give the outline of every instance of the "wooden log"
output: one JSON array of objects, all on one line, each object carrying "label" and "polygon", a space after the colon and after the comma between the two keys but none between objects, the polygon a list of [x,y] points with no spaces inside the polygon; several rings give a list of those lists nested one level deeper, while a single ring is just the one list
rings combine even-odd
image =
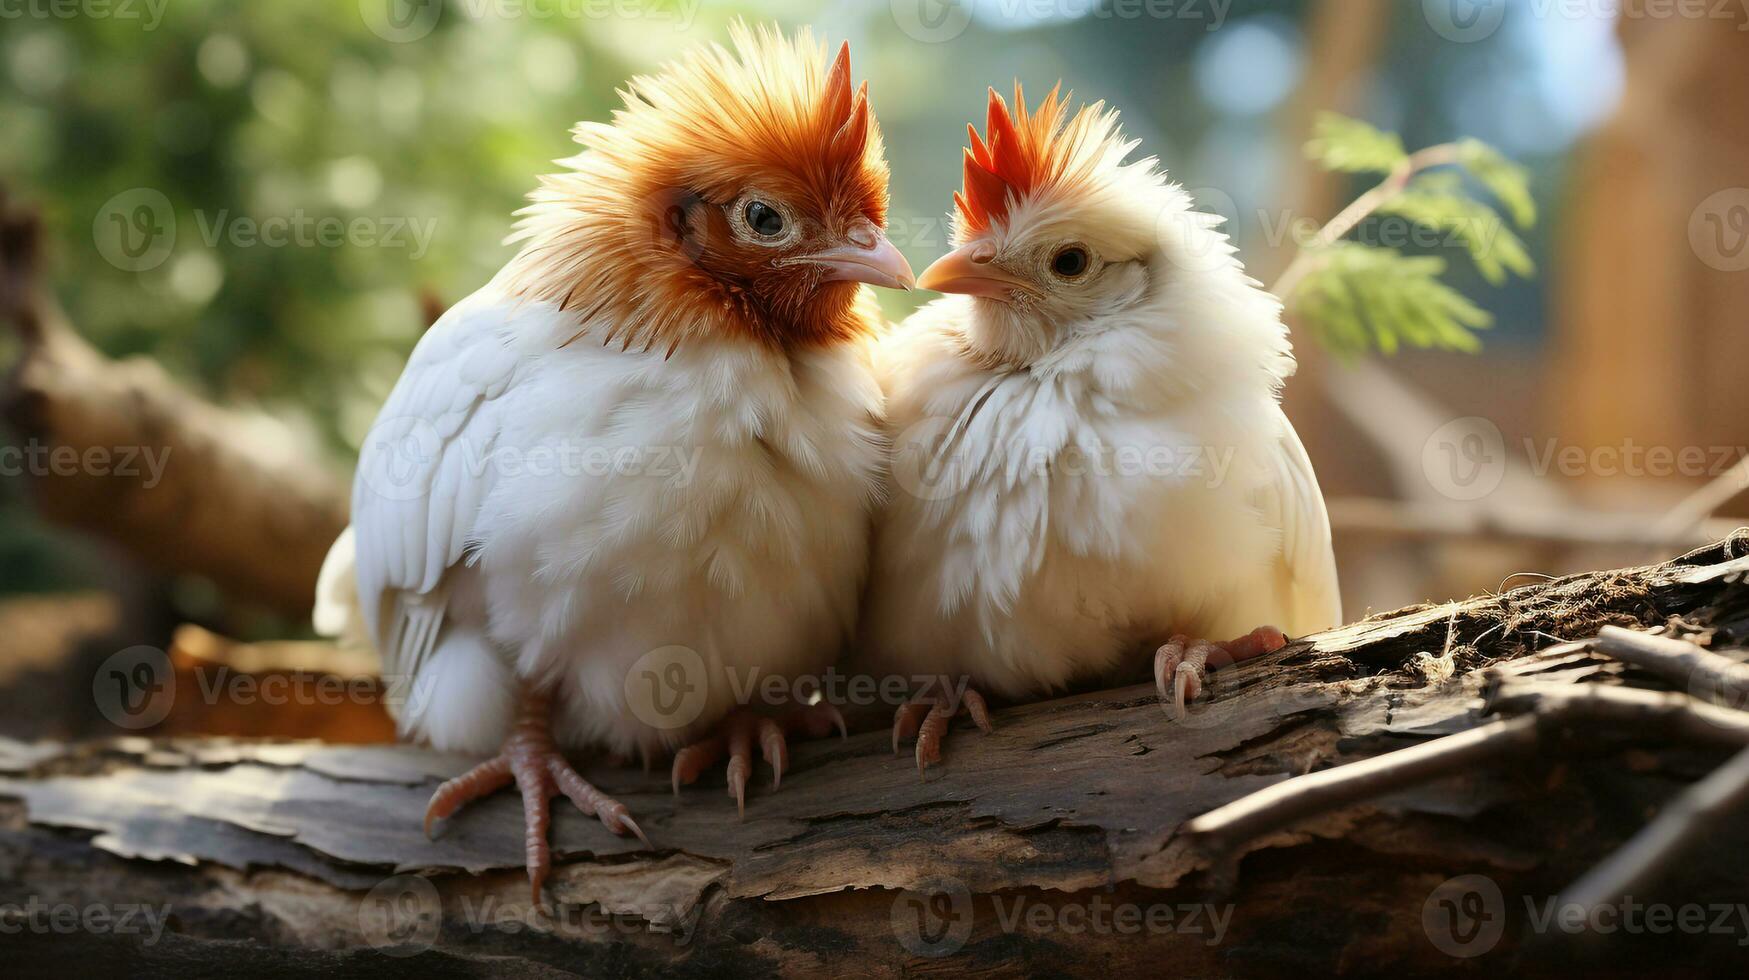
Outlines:
[{"label": "wooden log", "polygon": [[[1543,913],[1561,889],[1638,831],[1657,808],[1724,760],[1727,748],[1669,739],[1664,728],[1622,729],[1472,770],[1306,821],[1249,843],[1236,866],[1216,859],[1181,830],[1189,820],[1285,778],[1488,724],[1482,693],[1503,678],[1548,690],[1584,684],[1653,684],[1656,677],[1566,641],[1610,626],[1662,627],[1725,652],[1749,637],[1749,533],[1666,564],[1570,577],[1456,603],[1408,608],[1295,643],[1274,656],[1214,675],[1210,696],[1182,722],[1170,722],[1149,686],[1089,692],[998,712],[994,735],[958,731],[925,781],[882,731],[797,746],[781,791],[756,788],[740,823],[718,776],[671,796],[665,776],[596,765],[587,774],[632,809],[656,845],[647,852],[568,808],[554,807],[555,869],[543,907],[530,907],[522,864],[520,803],[504,795],[474,805],[428,842],[419,821],[433,787],[471,761],[409,747],[126,736],[76,744],[0,742],[0,947],[25,976],[51,971],[196,975],[254,969],[333,974],[654,975],[689,969],[737,976],[983,974],[1298,976],[1336,972],[1462,974],[1485,968],[1564,976],[1575,938]],[[1742,831],[1727,828],[1709,851],[1666,873],[1640,906],[1705,908],[1707,928],[1609,935],[1590,975],[1699,974],[1739,962],[1749,923],[1734,919],[1749,872]]]}]

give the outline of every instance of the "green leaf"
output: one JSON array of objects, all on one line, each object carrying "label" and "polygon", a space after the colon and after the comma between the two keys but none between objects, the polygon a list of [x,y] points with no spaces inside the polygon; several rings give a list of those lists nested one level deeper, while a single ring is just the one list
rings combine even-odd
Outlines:
[{"label": "green leaf", "polygon": [[1388,355],[1403,347],[1475,352],[1482,346],[1475,332],[1492,326],[1492,316],[1440,280],[1447,268],[1443,259],[1430,256],[1405,256],[1392,250],[1345,242],[1315,252],[1313,269],[1285,301],[1328,349],[1343,357],[1353,357],[1375,348]]},{"label": "green leaf", "polygon": [[1492,147],[1478,140],[1468,139],[1458,143],[1459,162],[1497,197],[1518,226],[1522,228],[1532,227],[1537,219],[1537,210],[1530,188],[1530,174],[1526,168],[1508,158]]},{"label": "green leaf", "polygon": [[1443,234],[1450,243],[1463,244],[1483,276],[1494,286],[1503,285],[1510,274],[1529,279],[1535,272],[1535,266],[1521,239],[1507,227],[1505,220],[1494,210],[1461,193],[1461,181],[1453,174],[1435,174],[1416,180],[1409,188],[1380,207],[1378,213],[1398,216]]},{"label": "green leaf", "polygon": [[1316,119],[1313,138],[1306,146],[1307,155],[1328,170],[1352,173],[1388,173],[1407,160],[1408,156],[1397,134],[1382,131],[1362,121],[1327,111]]}]

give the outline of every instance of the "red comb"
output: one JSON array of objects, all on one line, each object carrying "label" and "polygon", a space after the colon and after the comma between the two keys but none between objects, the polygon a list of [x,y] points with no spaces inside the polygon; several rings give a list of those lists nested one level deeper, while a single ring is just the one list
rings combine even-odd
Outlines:
[{"label": "red comb", "polygon": [[1053,88],[1037,112],[1029,115],[1021,86],[1016,82],[1013,110],[994,88],[989,89],[985,131],[981,139],[974,126],[968,125],[969,146],[965,155],[963,192],[955,195],[955,203],[967,227],[975,231],[987,227],[990,221],[1007,218],[1010,195],[1021,196],[1033,190],[1052,167],[1051,145],[1062,116],[1058,88]]}]

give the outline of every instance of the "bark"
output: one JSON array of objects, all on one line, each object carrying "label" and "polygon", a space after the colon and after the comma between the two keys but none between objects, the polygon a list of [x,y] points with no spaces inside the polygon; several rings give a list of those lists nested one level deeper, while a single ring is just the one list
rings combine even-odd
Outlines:
[{"label": "bark", "polygon": [[[0,909],[9,961],[29,974],[75,966],[87,972],[201,975],[271,968],[300,974],[649,975],[690,968],[730,975],[1045,974],[1283,976],[1360,973],[1568,975],[1581,954],[1589,976],[1698,975],[1739,963],[1746,926],[1733,917],[1708,934],[1602,936],[1601,950],[1557,930],[1534,934],[1545,903],[1640,830],[1660,806],[1728,758],[1727,738],[1692,744],[1669,725],[1546,726],[1536,749],[1494,759],[1216,851],[1183,825],[1284,778],[1495,724],[1483,696],[1506,682],[1568,692],[1657,686],[1657,677],[1571,641],[1611,626],[1664,627],[1725,652],[1749,635],[1749,532],[1667,564],[1569,577],[1462,602],[1408,608],[1295,643],[1276,655],[1214,675],[1210,697],[1183,722],[1169,722],[1150,686],[1084,693],[997,713],[994,735],[957,731],[925,781],[881,732],[796,746],[781,792],[756,788],[740,823],[718,775],[671,797],[665,775],[594,766],[585,773],[632,809],[657,849],[607,835],[594,819],[555,805],[554,869],[545,915],[528,908],[519,802],[504,795],[473,805],[427,842],[419,824],[431,790],[470,761],[407,747],[178,738],[0,746]],[[1749,863],[1741,821],[1722,823],[1706,849],[1662,871],[1640,905],[1739,903]],[[45,908],[114,911],[137,904],[168,913],[161,935],[138,913],[131,932],[76,924],[57,933]],[[1469,903],[1465,874],[1486,878],[1474,936],[1443,916]]]}]

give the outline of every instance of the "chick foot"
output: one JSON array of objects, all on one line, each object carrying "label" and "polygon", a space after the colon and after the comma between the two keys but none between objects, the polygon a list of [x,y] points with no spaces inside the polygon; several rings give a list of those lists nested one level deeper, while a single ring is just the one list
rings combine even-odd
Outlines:
[{"label": "chick foot", "polygon": [[[1221,643],[1179,635],[1173,637],[1156,651],[1154,668],[1155,680],[1163,703],[1168,704],[1175,718],[1184,718],[1186,701],[1193,701],[1204,690],[1208,671],[1277,651],[1287,644],[1286,636],[1274,626],[1261,627],[1238,639]],[[1168,694],[1169,681],[1173,692]]]},{"label": "chick foot", "polygon": [[533,903],[540,904],[543,884],[552,866],[548,840],[551,797],[562,793],[583,812],[595,815],[609,831],[619,836],[634,835],[648,848],[652,845],[624,807],[581,778],[560,752],[550,732],[550,698],[547,694],[526,694],[517,721],[498,756],[440,785],[430,800],[424,821],[426,836],[431,838],[435,821],[449,817],[467,803],[488,796],[514,782],[522,795],[524,808],[526,861]]},{"label": "chick foot", "polygon": [[916,735],[915,756],[920,779],[929,765],[941,761],[941,744],[954,717],[964,711],[986,735],[993,731],[985,700],[977,691],[967,686],[957,691],[944,678],[941,687],[948,695],[921,694],[900,707],[895,714],[892,732],[893,753],[897,757],[901,740]]},{"label": "chick foot", "polygon": [[772,790],[778,789],[789,764],[788,737],[822,738],[836,728],[841,737],[847,737],[846,721],[834,705],[822,703],[794,708],[772,718],[744,708],[731,712],[712,736],[682,748],[674,757],[671,773],[672,790],[678,797],[681,785],[690,785],[709,768],[727,756],[728,793],[736,799],[739,817],[744,819],[746,786],[752,772],[752,746],[757,740],[764,761],[773,768]]}]

